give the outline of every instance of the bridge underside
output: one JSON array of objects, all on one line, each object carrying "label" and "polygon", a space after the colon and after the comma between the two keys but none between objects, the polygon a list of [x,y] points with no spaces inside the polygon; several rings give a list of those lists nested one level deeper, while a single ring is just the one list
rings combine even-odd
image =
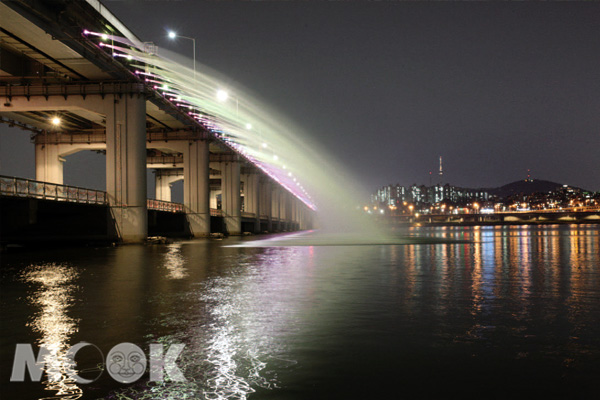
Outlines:
[{"label": "bridge underside", "polygon": [[[154,230],[157,219],[152,212],[148,220],[146,168],[155,169],[156,200],[171,201],[170,187],[176,180],[183,180],[184,190],[183,212],[190,235],[196,237],[209,236],[215,225],[214,218],[221,218],[228,233],[235,236],[247,230],[254,233],[292,228],[305,229],[311,226],[312,210],[276,182],[249,163],[233,149],[143,81],[128,68],[82,36],[83,29],[110,30],[112,34],[125,37],[134,42],[141,42],[106,9],[94,7],[94,1],[37,1],[34,8],[28,1],[0,2],[0,58],[0,95],[4,100],[0,105],[0,121],[33,132],[37,181],[63,185],[64,157],[85,149],[106,154],[106,189],[108,206],[120,238],[123,242],[141,242]],[[220,215],[211,217],[211,208],[220,210]],[[52,123],[56,117],[61,123]]]}]

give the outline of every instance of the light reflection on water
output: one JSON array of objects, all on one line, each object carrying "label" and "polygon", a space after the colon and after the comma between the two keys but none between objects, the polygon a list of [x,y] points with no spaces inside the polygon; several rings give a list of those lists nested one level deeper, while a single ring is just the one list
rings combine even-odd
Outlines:
[{"label": "light reflection on water", "polygon": [[[208,320],[202,328],[207,334],[208,340],[199,344],[206,354],[206,359],[210,365],[208,370],[204,395],[206,399],[244,399],[258,387],[270,389],[278,386],[277,376],[262,373],[268,363],[295,363],[280,356],[286,354],[284,337],[294,333],[300,302],[298,290],[302,290],[302,271],[311,263],[310,252],[305,249],[288,249],[260,257],[258,266],[248,265],[241,276],[219,278],[208,282],[200,298],[208,305]],[[293,288],[295,293],[285,289]],[[289,282],[295,282],[290,287]]]},{"label": "light reflection on water", "polygon": [[45,347],[48,351],[48,355],[44,359],[47,378],[43,383],[46,391],[56,392],[44,399],[64,399],[75,400],[82,396],[83,391],[72,379],[74,367],[67,359],[67,351],[71,345],[70,338],[77,330],[77,320],[68,316],[67,312],[70,306],[75,300],[73,292],[77,289],[75,282],[78,276],[78,272],[75,268],[64,265],[50,264],[31,266],[23,272],[22,279],[33,285],[33,293],[27,298],[38,310],[28,324],[32,330],[40,335],[36,344],[40,347]]},{"label": "light reflection on water", "polygon": [[185,266],[185,260],[181,253],[181,249],[182,245],[179,243],[174,243],[166,246],[168,250],[165,256],[164,264],[168,271],[168,278],[173,279],[185,279],[188,275],[187,270]]},{"label": "light reflection on water", "polygon": [[[145,399],[182,398],[231,399],[262,398],[273,392],[276,398],[366,398],[389,387],[421,388],[421,397],[437,396],[436,387],[456,386],[454,391],[481,390],[490,386],[502,391],[520,384],[543,385],[550,393],[564,384],[586,393],[600,369],[595,361],[600,357],[600,239],[596,225],[563,227],[449,227],[412,229],[406,234],[449,239],[449,243],[359,246],[312,246],[305,236],[301,246],[267,247],[222,247],[226,242],[191,241],[156,247],[128,247],[112,249],[106,265],[80,271],[52,265],[23,275],[36,286],[32,289],[37,319],[44,322],[45,330],[32,325],[43,341],[58,343],[64,350],[79,325],[76,317],[68,317],[69,305],[79,298],[74,281],[83,288],[97,285],[106,289],[88,295],[90,302],[107,305],[95,313],[110,326],[118,326],[103,347],[142,336],[146,342],[179,343],[187,345],[178,361],[187,383],[152,383],[144,381],[124,389],[106,379],[100,388],[81,387],[97,397]],[[41,293],[59,295],[59,304],[38,300]],[[106,292],[123,292],[122,297],[109,296]],[[433,375],[442,381],[433,384]]]}]

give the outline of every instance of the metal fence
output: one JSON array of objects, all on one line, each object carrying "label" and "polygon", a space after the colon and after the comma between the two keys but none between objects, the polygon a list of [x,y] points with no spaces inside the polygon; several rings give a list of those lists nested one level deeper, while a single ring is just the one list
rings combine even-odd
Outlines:
[{"label": "metal fence", "polygon": [[223,211],[220,209],[215,209],[211,208],[210,211],[210,215],[213,216],[218,217],[222,217],[223,215]]},{"label": "metal fence", "polygon": [[108,198],[106,192],[97,190],[57,184],[7,176],[0,176],[0,195],[7,196],[23,197],[52,200],[91,204],[108,204]]},{"label": "metal fence", "polygon": [[183,204],[165,201],[160,200],[148,199],[147,202],[147,206],[148,210],[156,210],[160,211],[173,212],[175,213],[180,212],[184,212],[184,206]]}]

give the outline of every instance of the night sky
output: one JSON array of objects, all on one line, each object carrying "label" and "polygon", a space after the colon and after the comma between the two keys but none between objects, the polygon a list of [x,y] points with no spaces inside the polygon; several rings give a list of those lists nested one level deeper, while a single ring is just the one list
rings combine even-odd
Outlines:
[{"label": "night sky", "polygon": [[[198,62],[220,71],[286,115],[322,144],[321,150],[333,154],[370,192],[385,184],[429,184],[429,171],[437,172],[439,155],[444,159],[444,182],[467,187],[493,187],[525,178],[529,168],[533,177],[600,191],[600,2],[576,3],[518,2],[514,3],[288,2],[107,1],[103,2],[141,39],[191,57],[191,41],[179,39],[175,43],[166,37],[167,28],[196,38]],[[0,173],[34,177],[33,148],[26,132],[0,125]],[[84,186],[103,186],[103,156],[87,153],[70,156],[65,167],[65,184],[85,184],[84,172],[98,181]]]}]

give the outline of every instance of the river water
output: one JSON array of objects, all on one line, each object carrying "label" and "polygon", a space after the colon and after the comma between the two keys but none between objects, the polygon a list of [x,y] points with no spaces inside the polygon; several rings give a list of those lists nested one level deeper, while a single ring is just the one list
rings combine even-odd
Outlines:
[{"label": "river water", "polygon": [[[254,243],[255,238],[185,241],[167,245],[61,249],[2,255],[1,399],[98,399],[248,399],[502,398],[595,398],[600,392],[600,239],[598,225],[451,227],[407,228],[398,244],[340,245],[320,246],[315,234],[280,236]],[[176,362],[186,381],[151,381],[147,372],[135,383],[117,383],[103,367],[103,359],[112,347],[125,341],[139,346],[147,358],[150,343],[185,345]],[[55,356],[47,366],[56,379],[33,382],[26,373],[24,382],[9,382],[17,343],[32,343],[35,355],[42,344]],[[77,366],[69,366],[64,355],[69,347],[80,342],[93,343],[77,354]],[[95,381],[87,384],[73,382],[69,370]]]}]

